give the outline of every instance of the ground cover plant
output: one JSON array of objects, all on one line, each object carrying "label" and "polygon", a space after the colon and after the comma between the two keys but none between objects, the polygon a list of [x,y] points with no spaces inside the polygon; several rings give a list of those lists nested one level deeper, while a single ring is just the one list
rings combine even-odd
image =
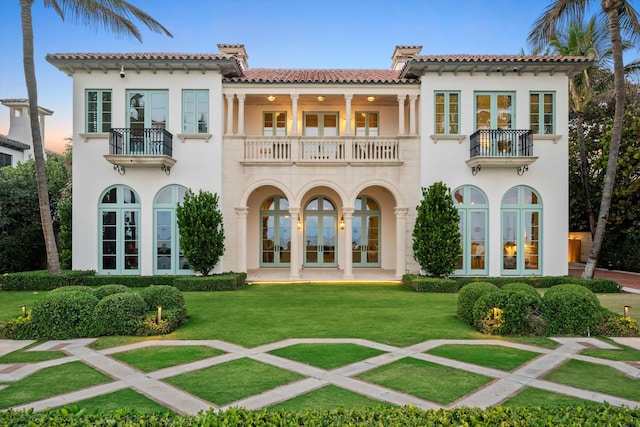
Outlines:
[{"label": "ground cover plant", "polygon": [[346,343],[344,344],[299,344],[272,351],[269,353],[279,356],[329,370],[375,356],[383,353],[383,352],[372,348]]}]

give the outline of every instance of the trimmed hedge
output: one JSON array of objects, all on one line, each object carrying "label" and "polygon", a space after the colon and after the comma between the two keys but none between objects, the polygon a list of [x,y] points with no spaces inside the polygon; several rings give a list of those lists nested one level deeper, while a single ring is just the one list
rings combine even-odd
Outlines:
[{"label": "trimmed hedge", "polygon": [[597,325],[602,321],[602,308],[597,298],[593,292],[583,286],[574,284],[565,284],[549,288],[544,295],[542,306],[547,322],[546,334],[551,335],[587,335],[595,332]]},{"label": "trimmed hedge", "polygon": [[223,274],[204,276],[192,276],[176,278],[173,284],[174,286],[182,291],[232,291],[237,290],[246,285],[246,273],[223,273]]},{"label": "trimmed hedge", "polygon": [[473,326],[474,324],[474,318],[473,309],[476,302],[482,295],[496,291],[498,288],[494,284],[485,282],[474,282],[466,285],[460,289],[457,300],[457,317],[464,321],[466,323]]},{"label": "trimmed hedge", "polygon": [[65,286],[85,285],[86,278],[95,274],[95,271],[85,271],[76,270],[72,271],[65,271],[59,275],[51,275],[46,271],[34,271],[15,273],[0,275],[0,289],[5,290],[23,291],[27,290],[34,291],[46,291]]},{"label": "trimmed hedge", "polygon": [[94,336],[93,311],[98,303],[96,296],[91,292],[73,290],[66,292],[54,292],[35,302],[31,314],[31,323],[26,326],[32,338],[45,339],[67,339]]},{"label": "trimmed hedge", "polygon": [[475,327],[480,331],[487,334],[514,335],[542,335],[545,329],[546,323],[541,310],[542,299],[534,289],[534,293],[520,290],[508,290],[501,289],[482,295],[475,303],[473,309],[473,319]]},{"label": "trimmed hedge", "polygon": [[535,288],[528,284],[524,283],[507,283],[499,289],[509,291],[522,292],[527,294],[534,295],[538,296],[539,295]]},{"label": "trimmed hedge", "polygon": [[93,311],[93,319],[95,323],[95,331],[98,336],[113,335],[131,335],[135,333],[141,318],[147,310],[145,301],[140,294],[133,292],[126,292],[109,295],[98,302]]},{"label": "trimmed hedge", "polygon": [[217,412],[213,409],[193,415],[180,415],[166,411],[153,414],[144,414],[132,409],[123,409],[91,413],[67,407],[40,412],[11,410],[0,413],[0,425],[98,426],[173,426],[177,427],[198,426],[220,427],[225,426],[402,426],[410,427],[425,426],[473,426],[477,427],[512,426],[618,426],[622,427],[637,426],[640,418],[640,408],[614,407],[605,404],[544,407],[507,407],[497,406],[484,409],[476,407],[459,407],[448,409],[423,410],[413,406],[384,408],[317,410],[285,411],[249,410],[235,407]]},{"label": "trimmed hedge", "polygon": [[414,291],[419,292],[451,293],[455,293],[459,291],[460,287],[459,283],[455,280],[447,278],[437,278],[424,276],[410,275],[403,275],[403,285],[408,288]]},{"label": "trimmed hedge", "polygon": [[106,284],[108,285],[103,285],[93,289],[94,293],[99,300],[101,300],[107,296],[118,293],[129,292],[129,288],[125,286],[118,284]]},{"label": "trimmed hedge", "polygon": [[86,286],[76,285],[72,285],[70,286],[64,286],[57,288],[53,289],[48,293],[51,294],[58,293],[71,292],[75,292],[77,291],[82,292],[86,292],[90,293],[95,294],[93,288]]},{"label": "trimmed hedge", "polygon": [[159,306],[165,309],[179,309],[185,306],[184,298],[182,292],[178,289],[172,286],[162,285],[158,286],[152,285],[141,290],[140,295],[144,299],[146,306],[146,311],[151,311],[156,310]]}]

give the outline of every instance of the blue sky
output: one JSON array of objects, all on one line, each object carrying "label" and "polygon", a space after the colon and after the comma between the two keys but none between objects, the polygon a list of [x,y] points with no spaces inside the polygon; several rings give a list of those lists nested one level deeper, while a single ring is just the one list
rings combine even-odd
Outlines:
[{"label": "blue sky", "polygon": [[[153,33],[140,26],[144,43],[129,38],[121,38],[100,28],[89,27],[68,19],[64,23],[53,9],[43,7],[44,0],[35,0],[32,10],[39,105],[53,110],[54,114],[46,119],[46,147],[59,151],[64,148],[64,139],[72,135],[72,79],[45,61],[46,53],[106,52],[161,52],[216,53],[218,43],[241,43],[247,48],[249,67],[284,68],[391,68],[391,55],[396,45],[423,45],[422,54],[517,54],[526,46],[526,38],[535,20],[551,0],[272,0],[129,0],[136,6],[148,13],[160,22],[173,34],[173,38]],[[0,98],[27,98],[22,61],[22,45],[19,0],[0,0]],[[9,109],[0,107],[0,134],[8,134]]]}]

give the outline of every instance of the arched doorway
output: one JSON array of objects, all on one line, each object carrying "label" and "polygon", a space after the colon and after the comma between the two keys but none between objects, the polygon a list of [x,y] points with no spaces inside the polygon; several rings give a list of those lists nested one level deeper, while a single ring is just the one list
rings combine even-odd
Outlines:
[{"label": "arched doorway", "polygon": [[381,219],[380,206],[377,201],[368,196],[364,195],[359,197],[355,200],[352,224],[352,262],[354,267],[380,267],[380,229]]},{"label": "arched doorway", "polygon": [[502,244],[502,256],[501,275],[519,275],[542,274],[541,257],[542,250],[541,245],[542,226],[541,219],[543,206],[539,194],[531,188],[524,186],[516,186],[507,191],[503,197],[501,206]]},{"label": "arched doorway", "polygon": [[289,204],[287,199],[282,196],[270,196],[262,203],[260,213],[261,241],[260,255],[260,267],[284,267],[290,265],[291,257],[291,220],[289,212]]},{"label": "arched doorway", "polygon": [[474,186],[466,185],[455,190],[452,196],[456,205],[460,217],[459,228],[461,236],[461,253],[458,258],[455,273],[457,275],[488,275],[488,258],[487,260],[488,249],[487,245],[488,239],[488,222],[489,210],[487,198],[481,190]]},{"label": "arched doorway", "polygon": [[337,212],[335,203],[324,196],[318,196],[311,199],[306,205],[304,209],[304,236],[303,240],[304,250],[304,265],[310,267],[337,267]]}]

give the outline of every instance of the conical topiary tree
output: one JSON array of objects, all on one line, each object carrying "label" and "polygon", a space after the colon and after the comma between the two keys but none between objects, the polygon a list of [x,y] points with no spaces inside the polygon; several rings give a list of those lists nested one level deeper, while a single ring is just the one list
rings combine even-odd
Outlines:
[{"label": "conical topiary tree", "polygon": [[451,196],[451,191],[443,182],[436,182],[427,189],[422,188],[423,199],[417,209],[417,217],[413,232],[413,246],[414,258],[427,274],[437,277],[449,276],[455,269],[457,259],[460,253],[460,243],[461,237],[459,229],[459,215]]}]

